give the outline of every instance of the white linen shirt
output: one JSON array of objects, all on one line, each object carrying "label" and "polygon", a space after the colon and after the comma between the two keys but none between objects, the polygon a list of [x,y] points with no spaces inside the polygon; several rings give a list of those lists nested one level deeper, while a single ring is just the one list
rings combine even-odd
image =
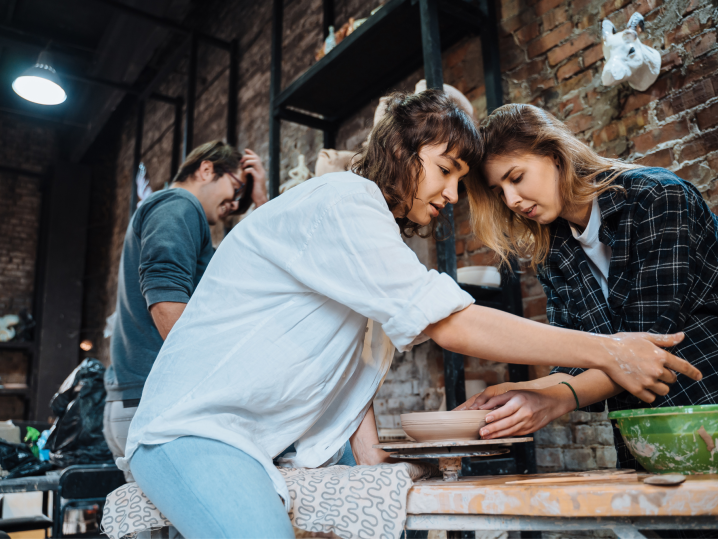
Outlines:
[{"label": "white linen shirt", "polygon": [[571,230],[574,237],[580,244],[589,261],[589,266],[593,275],[599,284],[604,295],[607,301],[609,295],[608,284],[609,270],[612,253],[611,247],[602,243],[599,238],[599,233],[602,222],[601,212],[597,197],[593,201],[589,221],[585,229],[582,233],[570,223]]},{"label": "white linen shirt", "polygon": [[116,464],[125,471],[139,444],[163,444],[182,436],[198,436],[218,440],[238,448],[262,463],[288,508],[289,497],[285,483],[271,460],[293,442],[298,453],[288,462],[294,467],[318,467],[330,460],[356,430],[390,367],[395,345],[402,352],[427,339],[422,330],[474,302],[448,275],[427,270],[402,240],[396,222],[376,184],[348,171],[309,180],[259,208],[234,228],[219,247],[179,320],[170,332],[152,368],[129,432],[125,457]]}]

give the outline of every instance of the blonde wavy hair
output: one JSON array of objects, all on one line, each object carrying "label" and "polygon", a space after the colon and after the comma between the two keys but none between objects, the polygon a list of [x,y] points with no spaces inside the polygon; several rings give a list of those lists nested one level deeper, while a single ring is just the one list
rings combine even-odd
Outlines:
[{"label": "blonde wavy hair", "polygon": [[[574,136],[562,122],[549,113],[535,106],[519,104],[508,104],[497,109],[483,121],[479,130],[482,155],[478,174],[465,180],[470,206],[473,232],[480,241],[498,254],[503,266],[510,267],[510,259],[514,257],[529,258],[533,269],[543,263],[548,255],[551,240],[550,225],[543,225],[514,212],[490,189],[485,175],[484,164],[493,157],[529,154],[557,159],[559,170],[559,193],[565,207],[580,206],[591,202],[606,190],[622,188],[613,184],[615,177],[624,171],[640,167],[619,160],[602,157]],[[612,172],[608,176],[598,178],[605,172]]]}]

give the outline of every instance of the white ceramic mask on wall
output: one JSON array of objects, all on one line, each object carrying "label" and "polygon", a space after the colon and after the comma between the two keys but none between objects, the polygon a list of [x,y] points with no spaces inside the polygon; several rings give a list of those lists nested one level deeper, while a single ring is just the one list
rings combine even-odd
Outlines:
[{"label": "white ceramic mask on wall", "polygon": [[609,20],[605,19],[602,24],[603,51],[606,62],[603,70],[602,79],[604,85],[611,86],[626,82],[633,88],[640,91],[644,91],[654,83],[660,71],[661,57],[658,51],[641,43],[637,35],[637,26],[644,28],[644,20],[641,14],[634,12],[629,21],[628,26],[624,31],[616,33],[616,28]]}]

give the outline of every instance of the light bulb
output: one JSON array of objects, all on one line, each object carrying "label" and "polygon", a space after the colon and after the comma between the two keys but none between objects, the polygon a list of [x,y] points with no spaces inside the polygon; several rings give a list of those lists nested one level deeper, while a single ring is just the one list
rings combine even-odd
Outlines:
[{"label": "light bulb", "polygon": [[12,85],[14,91],[20,96],[29,101],[44,105],[56,105],[62,103],[66,100],[67,95],[61,86],[50,80],[34,75],[24,75],[17,78]]}]

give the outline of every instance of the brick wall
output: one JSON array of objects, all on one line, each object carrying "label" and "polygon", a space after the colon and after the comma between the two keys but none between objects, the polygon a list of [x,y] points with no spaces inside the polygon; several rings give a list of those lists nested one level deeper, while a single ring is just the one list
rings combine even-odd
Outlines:
[{"label": "brick wall", "polygon": [[[0,171],[0,315],[15,314],[25,310],[32,314],[35,278],[35,268],[39,235],[42,180],[35,176]],[[54,131],[35,123],[3,116],[0,120],[0,155],[4,166],[22,169],[41,174],[55,158],[56,140]],[[4,383],[23,383],[27,382],[28,356],[22,351],[0,350],[0,377]],[[0,420],[23,417],[23,401],[16,397],[6,396],[0,398]]]},{"label": "brick wall", "polygon": [[[714,4],[693,0],[539,0],[500,0],[501,51],[505,102],[535,103],[563,119],[581,139],[603,154],[666,167],[697,184],[712,206],[718,199],[715,182],[718,172],[718,59]],[[271,2],[214,1],[190,18],[206,31],[224,39],[240,38],[239,146],[255,149],[266,162],[268,155],[269,64],[271,25]],[[99,328],[114,309],[117,264],[127,221],[126,203],[130,190],[134,122],[130,106],[125,107],[115,129],[116,159],[112,164],[112,187],[97,199],[113,201],[116,208],[105,224],[104,240],[109,246],[103,284],[86,301],[98,301],[83,326]],[[625,86],[606,88],[599,82],[603,63],[599,32],[601,20],[607,16],[621,31],[634,11],[644,14],[647,28],[641,39],[662,53],[663,68],[659,80],[645,92],[636,92]],[[537,434],[539,466],[545,470],[581,469],[614,465],[615,459],[605,414],[572,413]],[[407,354],[398,354],[376,404],[380,426],[392,428],[401,412],[436,408],[443,379],[440,352],[430,343]],[[321,39],[321,2],[317,0],[285,0],[283,81],[285,87],[310,66]],[[195,145],[225,135],[227,53],[202,45],[200,53]],[[479,39],[469,37],[444,53],[444,79],[467,95],[481,119],[487,114]],[[150,103],[146,111],[143,156],[154,189],[169,180],[172,109],[164,104]],[[320,132],[285,122],[282,126],[281,181],[302,153],[311,169],[322,141]],[[457,250],[459,266],[495,264],[494,255],[470,236],[467,201],[463,198],[456,207]],[[375,102],[344,123],[337,137],[338,149],[356,149],[369,133]],[[524,269],[521,278],[525,316],[545,322],[545,296],[533,273]],[[467,357],[467,378],[492,384],[507,381],[506,366]],[[366,16],[375,3],[336,0],[337,25],[341,25],[350,16]],[[173,96],[183,94],[186,64],[181,64],[158,90]],[[435,266],[434,247],[419,241],[410,244],[426,265]],[[396,87],[408,91],[422,76],[421,69]],[[108,360],[105,343],[99,347],[99,357]],[[547,369],[531,369],[534,377],[546,375]],[[221,229],[216,229],[214,238],[221,239]]]}]

